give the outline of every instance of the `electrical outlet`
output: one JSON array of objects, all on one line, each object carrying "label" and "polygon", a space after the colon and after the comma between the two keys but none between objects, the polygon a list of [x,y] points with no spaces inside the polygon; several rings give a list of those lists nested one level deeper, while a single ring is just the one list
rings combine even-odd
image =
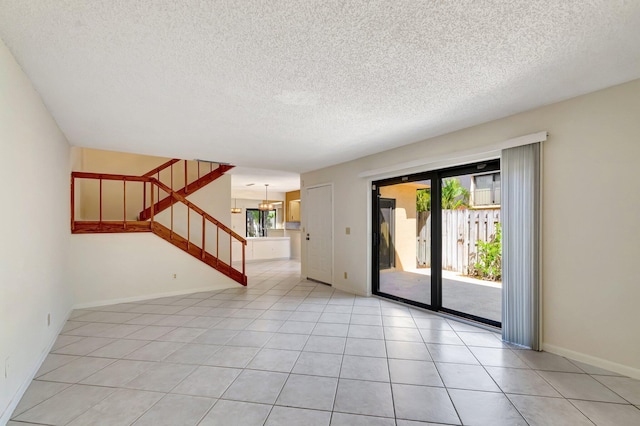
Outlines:
[{"label": "electrical outlet", "polygon": [[344,272],[344,279],[347,279],[348,277],[348,276],[347,272]]},{"label": "electrical outlet", "polygon": [[177,278],[177,274],[174,273],[173,275],[173,279],[176,279]]},{"label": "electrical outlet", "polygon": [[48,313],[47,318],[47,325],[50,326],[51,322],[51,315],[52,314]]},{"label": "electrical outlet", "polygon": [[350,235],[350,227],[346,227],[346,235]]}]

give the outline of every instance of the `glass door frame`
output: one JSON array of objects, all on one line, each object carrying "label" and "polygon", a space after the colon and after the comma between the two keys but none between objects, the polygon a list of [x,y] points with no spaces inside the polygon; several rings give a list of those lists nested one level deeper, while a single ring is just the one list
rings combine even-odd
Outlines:
[{"label": "glass door frame", "polygon": [[[442,180],[451,177],[495,171],[500,171],[500,159],[494,159],[470,164],[378,180],[372,182],[372,218],[372,293],[378,296],[437,312],[442,312],[489,325],[500,328],[501,322],[496,321],[448,308],[442,306]],[[431,192],[431,303],[429,304],[382,292],[380,290],[379,247],[380,240],[379,223],[379,207],[380,187],[426,180],[430,180]]]}]

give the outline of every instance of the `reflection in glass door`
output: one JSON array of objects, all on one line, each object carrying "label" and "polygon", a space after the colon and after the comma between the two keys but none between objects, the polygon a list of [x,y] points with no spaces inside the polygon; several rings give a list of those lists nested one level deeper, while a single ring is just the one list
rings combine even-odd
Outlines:
[{"label": "reflection in glass door", "polygon": [[373,221],[376,225],[373,237],[373,292],[385,297],[434,310],[450,313],[499,327],[501,323],[502,291],[501,282],[500,180],[499,159],[493,161],[378,181],[373,184]]}]

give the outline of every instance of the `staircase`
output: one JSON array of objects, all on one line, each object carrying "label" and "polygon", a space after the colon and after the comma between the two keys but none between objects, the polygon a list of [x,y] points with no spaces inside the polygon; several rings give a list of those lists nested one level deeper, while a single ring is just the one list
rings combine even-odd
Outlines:
[{"label": "staircase", "polygon": [[[186,196],[196,191],[217,179],[235,166],[223,164],[217,164],[216,168],[212,167],[214,163],[207,162],[205,163],[197,161],[192,162],[185,160],[172,159],[160,166],[144,174],[143,177],[156,177],[156,179],[173,189],[174,175],[184,177],[183,182],[184,186],[176,191],[179,195]],[[154,206],[155,212],[159,213],[168,208],[177,201],[172,197],[168,196],[161,199],[157,198],[157,201]],[[139,220],[149,220],[151,212],[151,205],[142,211],[138,214]],[[197,164],[191,166],[192,174],[189,173],[189,163],[195,163]],[[169,171],[168,176],[166,172],[163,180],[162,172],[167,170]],[[196,177],[190,176],[197,170]]]},{"label": "staircase", "polygon": [[[207,162],[208,169],[201,173],[199,163],[194,177],[190,178],[187,161],[175,159],[141,176],[78,172],[71,172],[71,230],[72,234],[151,232],[244,286],[248,284],[245,270],[245,252],[246,240],[184,197],[190,194],[221,176],[233,166],[219,165],[215,168]],[[172,189],[174,177],[174,165],[184,161],[184,179],[179,190]],[[160,180],[165,169],[169,174],[170,186]],[[80,206],[94,206],[94,197],[97,211],[80,211]],[[87,197],[87,203],[76,202],[80,197]],[[103,204],[105,198],[109,199],[111,205]],[[81,213],[83,220],[76,219],[76,215]],[[121,202],[115,202],[121,192]],[[84,220],[87,216],[94,220]],[[106,190],[108,197],[103,196]]]}]

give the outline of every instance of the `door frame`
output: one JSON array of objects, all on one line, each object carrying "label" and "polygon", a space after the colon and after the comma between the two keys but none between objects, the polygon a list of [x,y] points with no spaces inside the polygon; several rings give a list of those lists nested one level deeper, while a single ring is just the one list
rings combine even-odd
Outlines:
[{"label": "door frame", "polygon": [[311,185],[304,188],[304,192],[300,192],[305,194],[305,200],[301,200],[301,218],[304,225],[302,229],[301,240],[302,246],[304,250],[304,257],[306,265],[303,271],[301,271],[303,279],[309,279],[308,274],[308,268],[309,264],[308,255],[309,255],[306,237],[308,229],[308,210],[309,190],[327,186],[330,187],[331,199],[331,224],[330,228],[331,236],[331,278],[330,282],[322,282],[333,287],[335,275],[335,232],[334,227],[335,219],[334,186],[333,182]]},{"label": "door frame", "polygon": [[[451,167],[415,173],[377,180],[372,180],[371,187],[371,233],[370,247],[371,253],[371,292],[375,295],[433,311],[442,312],[500,328],[502,323],[471,314],[450,309],[442,306],[442,227],[441,188],[442,179],[462,175],[478,173],[480,171],[491,171],[500,170],[500,158]],[[432,205],[431,216],[431,305],[386,293],[380,292],[379,257],[379,209],[380,187],[417,181],[430,180]]]},{"label": "door frame", "polygon": [[[438,309],[433,306],[434,300],[441,300],[440,296],[434,297],[435,292],[439,291],[435,285],[437,281],[433,279],[435,273],[440,274],[440,269],[432,268],[431,291],[431,304],[427,304],[386,293],[380,292],[379,255],[379,212],[380,187],[406,183],[417,181],[431,180],[431,196],[433,200],[434,194],[435,177],[434,172],[428,171],[399,176],[373,181],[371,187],[371,260],[371,292],[375,295],[418,307],[436,311]],[[431,264],[434,265],[434,251],[432,246],[431,253]],[[435,220],[432,212],[432,240],[434,236],[433,229]],[[439,193],[439,184],[438,186],[438,195]]]}]

